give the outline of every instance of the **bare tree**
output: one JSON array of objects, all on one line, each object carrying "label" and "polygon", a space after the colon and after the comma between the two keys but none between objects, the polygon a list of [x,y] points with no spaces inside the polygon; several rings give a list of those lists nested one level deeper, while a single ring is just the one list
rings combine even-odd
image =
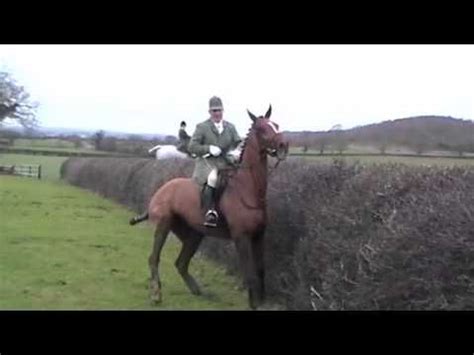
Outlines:
[{"label": "bare tree", "polygon": [[68,140],[73,143],[75,148],[77,149],[82,147],[82,141],[80,137],[76,135],[71,135],[73,136],[68,137]]},{"label": "bare tree", "polygon": [[100,150],[101,148],[101,146],[105,136],[105,131],[101,130],[99,130],[92,136],[95,147],[95,150]]},{"label": "bare tree", "polygon": [[463,153],[468,150],[466,146],[467,145],[459,144],[458,144],[453,147],[456,152],[457,152],[460,157],[461,157],[465,154]]},{"label": "bare tree", "polygon": [[327,137],[321,137],[321,140],[320,138],[318,146],[320,154],[320,155],[324,154],[324,151],[326,147],[328,142]]},{"label": "bare tree", "polygon": [[348,148],[349,144],[343,135],[340,135],[337,139],[336,148],[339,154],[342,154]]},{"label": "bare tree", "polygon": [[378,144],[378,148],[380,152],[381,155],[385,155],[386,153],[386,151],[388,147],[388,143],[385,141],[383,141]]},{"label": "bare tree", "polygon": [[426,149],[426,143],[424,141],[420,141],[415,143],[415,151],[417,155],[420,155],[424,153]]},{"label": "bare tree", "polygon": [[348,141],[346,138],[342,129],[342,125],[338,124],[331,128],[329,132],[332,132],[333,139],[334,143],[334,147],[339,154],[342,154],[348,147]]},{"label": "bare tree", "polygon": [[104,151],[113,152],[117,151],[117,139],[113,137],[107,137],[102,139],[100,143],[100,149]]},{"label": "bare tree", "polygon": [[22,134],[18,132],[9,130],[1,130],[0,133],[0,137],[7,139],[8,139],[9,145],[13,146],[14,144],[15,139],[18,139],[22,137]]},{"label": "bare tree", "polygon": [[310,132],[306,132],[305,130],[302,135],[302,152],[305,153],[308,151],[310,144]]},{"label": "bare tree", "polygon": [[128,140],[133,141],[143,141],[145,140],[144,137],[138,134],[129,134],[127,137]]},{"label": "bare tree", "polygon": [[33,128],[37,126],[38,122],[36,119],[36,110],[38,103],[31,101],[29,93],[27,93],[23,86],[20,86],[12,77],[9,73],[0,70],[0,124],[8,119],[15,121],[26,128]]}]

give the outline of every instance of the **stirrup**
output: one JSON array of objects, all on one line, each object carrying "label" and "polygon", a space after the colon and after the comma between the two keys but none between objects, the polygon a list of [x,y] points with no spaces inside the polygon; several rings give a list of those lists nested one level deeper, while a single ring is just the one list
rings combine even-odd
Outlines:
[{"label": "stirrup", "polygon": [[211,209],[206,213],[205,218],[204,226],[211,227],[217,227],[218,214],[217,211]]}]

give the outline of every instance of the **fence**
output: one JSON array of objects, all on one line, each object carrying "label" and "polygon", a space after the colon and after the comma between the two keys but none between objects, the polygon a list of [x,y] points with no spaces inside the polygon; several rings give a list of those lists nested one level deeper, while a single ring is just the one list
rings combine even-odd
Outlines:
[{"label": "fence", "polygon": [[41,179],[42,170],[41,165],[28,165],[23,164],[19,165],[16,165],[0,166],[0,174],[7,175],[12,175],[32,177],[34,178]]}]

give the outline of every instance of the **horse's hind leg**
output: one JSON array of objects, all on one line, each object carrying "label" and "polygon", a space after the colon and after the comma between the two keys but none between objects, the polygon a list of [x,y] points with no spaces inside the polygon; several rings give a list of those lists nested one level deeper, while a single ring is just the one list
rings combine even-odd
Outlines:
[{"label": "horse's hind leg", "polygon": [[152,303],[157,303],[161,302],[161,283],[159,275],[159,264],[161,251],[164,245],[170,230],[169,223],[160,223],[157,227],[154,236],[153,250],[149,258],[149,265],[151,274],[150,285],[150,296]]},{"label": "horse's hind leg", "polygon": [[202,241],[203,237],[202,235],[188,228],[179,228],[179,230],[174,231],[182,243],[182,248],[180,253],[175,263],[176,268],[188,287],[191,292],[196,295],[200,295],[201,291],[199,286],[195,279],[190,275],[188,270],[190,262]]}]

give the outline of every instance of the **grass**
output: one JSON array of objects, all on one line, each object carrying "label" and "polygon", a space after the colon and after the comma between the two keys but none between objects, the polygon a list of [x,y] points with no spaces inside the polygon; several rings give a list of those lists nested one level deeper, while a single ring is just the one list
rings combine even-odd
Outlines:
[{"label": "grass", "polygon": [[[103,151],[97,151],[90,149],[82,148],[66,147],[68,148],[54,147],[49,147],[27,146],[14,146],[10,148],[13,149],[25,149],[37,151],[66,152],[77,152],[93,154],[102,154],[105,152]],[[115,152],[106,152],[112,154]]]},{"label": "grass", "polygon": [[464,159],[444,157],[440,158],[436,157],[429,157],[423,156],[419,157],[391,156],[339,156],[335,155],[333,156],[306,156],[291,157],[289,159],[296,158],[305,160],[309,162],[326,163],[330,163],[335,159],[342,159],[349,163],[356,162],[356,161],[362,164],[373,164],[396,163],[401,163],[409,165],[419,165],[432,166],[436,165],[441,166],[474,166],[474,159]]},{"label": "grass", "polygon": [[45,156],[37,155],[15,154],[0,154],[0,165],[28,164],[40,164],[42,167],[42,179],[46,180],[55,181],[59,180],[60,176],[59,173],[59,169],[63,161],[67,160],[67,157]]},{"label": "grass", "polygon": [[57,139],[53,138],[49,139],[30,139],[18,138],[20,139],[15,139],[14,143],[14,147],[19,148],[62,148],[60,149],[67,148],[74,148],[74,143],[66,140]]},{"label": "grass", "polygon": [[73,142],[65,140],[53,138],[47,139],[30,139],[20,138],[14,140],[14,144],[9,148],[14,149],[25,149],[39,151],[57,152],[76,153],[101,154],[118,155],[124,153],[117,152],[113,152],[97,151],[92,148],[76,148]]},{"label": "grass", "polygon": [[12,151],[13,154],[18,153],[24,153],[17,150],[26,150],[36,152],[45,152],[52,153],[49,155],[54,155],[54,153],[86,153],[89,155],[104,155],[111,156],[126,155],[130,155],[130,154],[119,152],[99,151],[83,148],[60,148],[48,147],[44,148],[38,147],[9,147],[8,150]]},{"label": "grass", "polygon": [[[93,193],[64,184],[59,178],[59,168],[65,157],[42,156],[11,154],[0,154],[0,164],[42,164],[44,180],[40,181],[29,178],[0,176],[0,281],[0,309],[152,309],[148,300],[147,280],[149,276],[147,259],[151,249],[153,228],[145,223],[134,227],[128,226],[127,221],[134,213],[108,200],[103,199]],[[163,303],[154,309],[247,309],[246,294],[237,288],[238,282],[226,274],[224,268],[198,255],[192,261],[191,270],[201,284],[206,295],[201,297],[191,295],[176,271],[173,264],[179,252],[179,242],[172,236],[163,250],[161,272],[163,284]],[[399,162],[409,164],[440,164],[444,165],[465,164],[474,164],[474,160],[445,158],[368,156],[343,158],[349,161],[359,160],[363,163]],[[312,162],[331,162],[334,157],[304,157]]]},{"label": "grass", "polygon": [[160,270],[163,284],[163,301],[161,305],[153,307],[149,304],[148,289],[148,256],[151,250],[153,227],[144,223],[131,228],[127,222],[134,213],[112,202],[87,191],[54,181],[40,181],[22,177],[0,176],[0,245],[0,309],[247,309],[246,295],[237,288],[238,282],[227,274],[223,268],[198,255],[192,260],[190,269],[201,284],[205,295],[197,297],[190,293],[174,267],[174,263],[181,244],[172,236],[163,250]]},{"label": "grass", "polygon": [[[376,147],[368,145],[360,145],[350,144],[343,152],[343,154],[363,155],[366,154],[374,154],[378,155],[381,154],[380,150]],[[414,150],[407,147],[400,146],[400,147],[389,146],[386,150],[387,154],[403,156],[404,155],[416,155],[416,152]],[[422,157],[429,157],[434,155],[436,156],[457,157],[458,153],[454,151],[436,150],[432,150],[423,152]],[[320,150],[315,148],[311,148],[304,152],[303,153],[302,147],[295,146],[291,146],[289,150],[289,154],[297,154],[320,155]],[[324,154],[333,154],[337,155],[339,152],[331,147],[327,147],[324,151]],[[474,159],[474,154],[466,152],[464,154],[465,157],[473,157]]]}]

